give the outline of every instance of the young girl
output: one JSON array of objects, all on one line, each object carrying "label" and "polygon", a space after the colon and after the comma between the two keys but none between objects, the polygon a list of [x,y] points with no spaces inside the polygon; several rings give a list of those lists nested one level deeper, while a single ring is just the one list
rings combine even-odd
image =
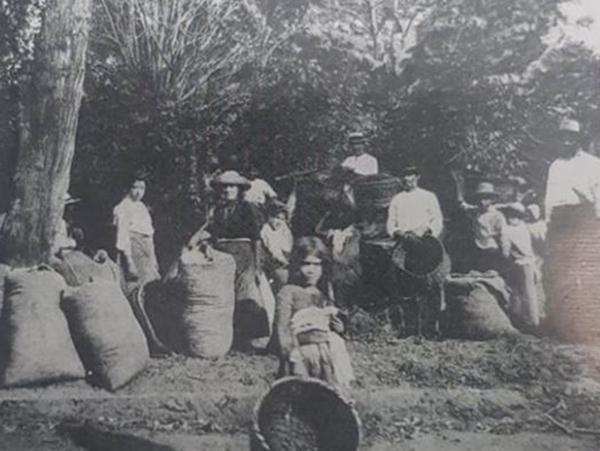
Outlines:
[{"label": "young girl", "polygon": [[280,374],[316,377],[344,390],[349,389],[350,383],[354,378],[349,356],[342,338],[338,334],[343,332],[344,326],[338,315],[338,310],[321,290],[326,287],[327,281],[326,273],[329,260],[328,250],[321,240],[315,237],[306,237],[298,240],[293,247],[290,265],[290,283],[282,288],[279,293],[275,321],[281,361]]}]

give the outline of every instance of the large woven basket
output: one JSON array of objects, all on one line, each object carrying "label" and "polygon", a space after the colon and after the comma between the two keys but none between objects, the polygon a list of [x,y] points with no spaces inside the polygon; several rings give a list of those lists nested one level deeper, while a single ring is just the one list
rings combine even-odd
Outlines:
[{"label": "large woven basket", "polygon": [[445,279],[449,274],[451,269],[451,262],[440,240],[432,236],[424,236],[408,248],[402,244],[398,244],[392,251],[391,258],[396,267],[415,278],[423,280],[428,283],[443,283]]},{"label": "large woven basket", "polygon": [[399,179],[390,175],[384,174],[376,174],[358,178],[352,185],[356,203],[359,208],[387,208],[390,204],[394,196],[399,192],[401,187]]},{"label": "large woven basket", "polygon": [[256,406],[251,442],[251,451],[355,451],[358,447],[360,439],[360,422],[354,409],[342,396],[339,392],[326,383],[318,379],[293,377],[282,378],[273,384],[270,389],[262,398]]}]

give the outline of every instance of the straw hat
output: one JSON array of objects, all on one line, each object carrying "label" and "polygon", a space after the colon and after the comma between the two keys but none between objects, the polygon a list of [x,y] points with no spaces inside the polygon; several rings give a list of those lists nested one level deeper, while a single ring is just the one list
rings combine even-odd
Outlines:
[{"label": "straw hat", "polygon": [[478,184],[473,197],[478,198],[494,198],[498,197],[498,193],[496,192],[493,184],[489,182],[482,182]]},{"label": "straw hat", "polygon": [[367,141],[366,137],[363,132],[353,132],[348,135],[348,140],[350,144],[363,144]]},{"label": "straw hat", "polygon": [[67,192],[64,197],[64,204],[65,206],[74,204],[80,202],[80,199],[73,198],[70,194],[70,193]]},{"label": "straw hat", "polygon": [[581,126],[579,122],[575,120],[567,118],[564,118],[561,122],[559,126],[559,130],[562,132],[569,132],[579,134],[581,131]]},{"label": "straw hat", "polygon": [[211,186],[220,185],[234,185],[242,187],[240,188],[246,189],[250,187],[250,182],[246,178],[242,176],[236,171],[232,170],[228,170],[216,176],[211,182]]},{"label": "straw hat", "polygon": [[209,232],[205,230],[201,230],[196,237],[197,239],[198,244],[199,242],[208,241],[212,239],[212,234]]}]

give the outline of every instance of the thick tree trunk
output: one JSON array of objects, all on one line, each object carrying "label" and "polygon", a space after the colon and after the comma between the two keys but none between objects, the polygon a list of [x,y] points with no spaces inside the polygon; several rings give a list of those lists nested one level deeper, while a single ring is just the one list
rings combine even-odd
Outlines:
[{"label": "thick tree trunk", "polygon": [[31,78],[23,85],[21,111],[19,152],[14,183],[14,197],[2,237],[2,260],[14,266],[29,266],[48,260],[59,222],[63,216],[64,198],[69,185],[71,164],[74,151],[79,109],[82,97],[89,24],[91,12],[91,0],[47,0],[40,33],[37,37]]}]

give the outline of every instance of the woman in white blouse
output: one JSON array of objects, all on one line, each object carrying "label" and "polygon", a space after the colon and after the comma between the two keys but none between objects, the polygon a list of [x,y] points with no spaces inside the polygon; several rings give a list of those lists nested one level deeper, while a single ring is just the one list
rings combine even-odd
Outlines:
[{"label": "woman in white blouse", "polygon": [[132,181],[127,194],[119,204],[113,210],[116,229],[116,247],[119,254],[119,260],[122,265],[127,279],[132,280],[137,280],[140,285],[160,278],[154,245],[154,229],[151,216],[146,205],[142,202],[146,189],[146,182],[142,175],[135,175]]},{"label": "woman in white blouse", "polygon": [[132,178],[128,193],[114,209],[114,223],[116,227],[116,246],[118,253],[118,260],[124,271],[127,295],[134,313],[146,336],[151,355],[155,357],[171,353],[168,347],[159,339],[147,314],[144,302],[144,298],[139,295],[145,284],[160,279],[154,244],[154,229],[151,217],[147,207],[142,201],[146,190],[146,182],[144,176],[139,173]]}]

